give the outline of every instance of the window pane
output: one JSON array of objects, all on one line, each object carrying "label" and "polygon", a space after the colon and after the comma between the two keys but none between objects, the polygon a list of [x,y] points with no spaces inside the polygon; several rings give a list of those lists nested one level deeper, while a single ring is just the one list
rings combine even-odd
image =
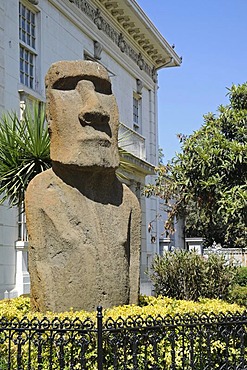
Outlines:
[{"label": "window pane", "polygon": [[31,35],[34,36],[35,36],[35,26],[33,25],[31,25]]},{"label": "window pane", "polygon": [[21,6],[21,14],[24,18],[25,16],[25,8],[22,4]]},{"label": "window pane", "polygon": [[35,74],[35,55],[32,51],[36,46],[35,30],[36,22],[36,14],[31,10],[20,2],[19,5],[19,38],[21,42],[20,45],[20,58],[19,62],[20,74],[20,82],[31,88],[34,88],[36,83],[34,78]]},{"label": "window pane", "polygon": [[20,82],[24,84],[24,75],[21,71],[20,76]]},{"label": "window pane", "polygon": [[139,112],[138,107],[139,109],[139,105],[138,98],[137,100],[134,96],[133,98],[133,122],[137,124],[138,124],[139,120]]},{"label": "window pane", "polygon": [[22,58],[23,60],[24,55],[24,51],[22,47],[20,47],[20,58]]}]

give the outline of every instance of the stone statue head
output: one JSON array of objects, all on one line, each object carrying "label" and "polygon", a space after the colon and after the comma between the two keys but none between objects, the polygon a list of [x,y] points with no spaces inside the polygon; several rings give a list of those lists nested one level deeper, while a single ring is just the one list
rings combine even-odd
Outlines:
[{"label": "stone statue head", "polygon": [[51,138],[51,160],[57,162],[87,168],[94,167],[117,168],[119,164],[118,145],[118,123],[119,119],[117,106],[115,98],[112,93],[110,80],[106,69],[97,63],[89,61],[61,61],[53,64],[48,71],[46,77],[47,117],[49,130]]}]

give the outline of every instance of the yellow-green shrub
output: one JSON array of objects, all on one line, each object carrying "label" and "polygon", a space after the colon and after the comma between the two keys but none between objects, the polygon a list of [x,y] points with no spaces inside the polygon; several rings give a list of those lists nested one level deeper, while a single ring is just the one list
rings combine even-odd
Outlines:
[{"label": "yellow-green shrub", "polygon": [[140,315],[143,319],[151,315],[154,317],[159,315],[162,316],[170,315],[171,316],[187,314],[200,314],[205,313],[207,314],[213,312],[214,314],[232,312],[242,312],[245,310],[237,304],[230,304],[224,301],[216,299],[202,299],[197,302],[182,300],[178,300],[171,298],[159,296],[160,297],[142,296],[140,298],[140,306],[133,305],[113,307],[113,308],[105,310],[104,315],[105,320],[109,317],[116,319],[120,316],[123,318],[127,318],[129,316],[136,316]]},{"label": "yellow-green shrub", "polygon": [[[197,314],[214,312],[214,314],[232,312],[243,312],[244,308],[236,304],[231,304],[221,300],[215,299],[201,299],[197,302],[182,300],[177,300],[172,298],[164,297],[140,296],[140,305],[130,305],[118,306],[103,310],[104,321],[111,317],[116,320],[120,315],[124,319],[130,316],[134,317],[139,316],[145,318],[149,316],[164,316],[169,315],[173,316],[177,314],[181,315],[190,313],[191,314]],[[45,314],[38,312],[32,312],[30,309],[30,302],[29,298],[20,297],[13,299],[8,299],[0,300],[0,317],[5,317],[10,320],[13,318],[21,319],[25,316],[30,320],[36,317],[41,320],[44,316],[51,320],[55,318],[55,317],[62,320],[66,318],[72,319],[72,320],[77,318],[83,321],[88,318],[95,322],[96,322],[96,312],[78,311],[74,311],[72,307],[70,311],[59,313],[46,312]]]},{"label": "yellow-green shrub", "polygon": [[[117,320],[120,316],[124,319],[130,318],[134,319],[138,317],[145,320],[151,316],[155,318],[158,316],[164,317],[168,315],[172,317],[179,314],[181,318],[187,314],[208,314],[212,312],[216,315],[220,313],[230,313],[242,312],[245,310],[236,304],[231,304],[218,300],[203,299],[196,302],[180,300],[164,297],[153,297],[141,296],[139,305],[129,305],[110,308],[103,311],[104,323],[110,318]],[[36,317],[41,321],[45,316],[51,321],[57,318],[61,320],[67,319],[71,321],[77,319],[83,322],[88,319],[92,320],[96,325],[96,312],[76,311],[71,310],[67,312],[59,313],[46,312],[45,314],[30,311],[29,298],[18,297],[20,298],[0,301],[0,319],[4,316],[9,320],[16,318],[20,320],[25,316],[30,320]],[[161,330],[157,344],[156,351],[158,358],[154,354],[154,347],[152,343],[145,337],[140,334],[140,339],[138,343],[138,352],[139,370],[144,369],[143,360],[146,355],[150,364],[159,365],[159,369],[170,368],[172,359],[171,354],[172,347],[169,330]],[[183,348],[184,353],[189,356],[190,345],[190,341],[187,336],[183,341],[179,335],[181,329],[175,329],[174,333],[178,336],[174,344],[176,352],[176,370],[182,370],[183,366],[180,354]],[[105,347],[105,365],[108,370],[113,370],[114,352],[114,335],[116,335],[121,344],[122,336],[120,330],[114,334],[108,333],[109,342]],[[28,343],[24,343],[22,347],[22,365],[25,369],[29,360],[32,362],[32,368],[38,368],[38,349],[34,342],[31,346],[31,359],[28,358]],[[89,370],[96,370],[96,334],[92,332],[90,342],[85,353],[85,358],[88,363]],[[0,369],[7,369],[8,347],[8,341],[1,342],[1,326],[0,329]],[[211,337],[211,347],[213,351],[212,358],[222,357],[225,349],[225,344],[220,342],[217,338]],[[42,348],[42,361],[44,369],[48,368],[49,362],[51,344],[46,339],[46,335],[43,331],[44,341]],[[130,331],[124,333],[130,342],[127,342],[130,363],[123,368],[129,369],[133,368],[131,357],[133,343],[131,344],[132,337],[134,332]],[[67,345],[65,342],[63,350],[65,361],[68,361],[64,369],[68,370],[70,365],[70,356],[72,345],[69,340]],[[53,368],[59,368],[59,344],[55,344],[51,346],[54,348],[52,354]],[[17,346],[12,343],[11,356],[12,365],[11,369],[17,368]],[[195,351],[206,345],[204,336],[198,339],[194,338],[195,342],[194,349]],[[79,361],[81,350],[80,344],[72,348],[75,361]],[[125,357],[123,345],[117,348],[118,359],[123,362]],[[234,344],[228,346],[229,353],[237,353]],[[68,339],[71,337],[68,332]],[[67,334],[64,333],[65,339]]]}]

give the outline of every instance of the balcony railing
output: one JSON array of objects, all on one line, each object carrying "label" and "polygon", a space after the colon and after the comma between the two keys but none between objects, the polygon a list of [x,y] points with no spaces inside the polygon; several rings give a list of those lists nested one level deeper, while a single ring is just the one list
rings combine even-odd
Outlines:
[{"label": "balcony railing", "polygon": [[119,146],[135,156],[141,159],[142,160],[146,160],[146,151],[145,138],[130,128],[125,125],[121,123],[120,122],[119,131]]}]

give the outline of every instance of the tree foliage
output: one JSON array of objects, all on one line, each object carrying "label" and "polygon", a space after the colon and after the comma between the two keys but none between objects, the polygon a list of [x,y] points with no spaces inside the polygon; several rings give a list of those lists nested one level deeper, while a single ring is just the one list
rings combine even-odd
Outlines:
[{"label": "tree foliage", "polygon": [[169,216],[165,228],[172,230],[174,216],[186,218],[186,236],[200,236],[204,237],[206,245],[212,245],[213,241],[227,247],[246,247],[247,225],[246,227],[247,200],[247,83],[238,86],[234,85],[229,89],[229,106],[219,106],[217,115],[210,113],[204,116],[204,122],[201,128],[188,137],[180,136],[182,144],[181,151],[169,164],[158,168],[156,184],[147,186],[145,192],[147,196],[157,195],[164,199]]}]

